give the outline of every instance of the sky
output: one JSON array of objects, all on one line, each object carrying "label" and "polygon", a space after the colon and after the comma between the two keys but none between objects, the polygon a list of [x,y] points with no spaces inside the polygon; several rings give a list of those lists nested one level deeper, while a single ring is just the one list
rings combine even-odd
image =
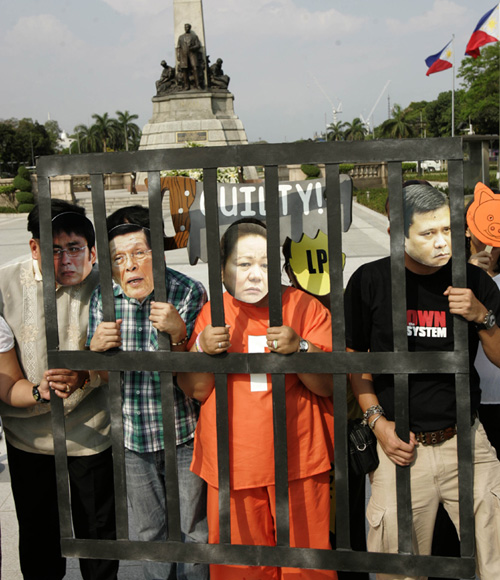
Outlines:
[{"label": "sky", "polygon": [[[405,108],[411,101],[434,100],[442,92],[452,89],[453,69],[427,76],[425,58],[440,51],[455,36],[455,59],[457,71],[463,57],[466,45],[479,19],[496,4],[492,0],[297,0],[203,0],[206,48],[212,62],[222,57],[224,72],[232,78],[228,89],[235,95],[234,109],[244,125],[250,142],[262,139],[276,143],[311,137],[333,122],[333,107],[343,109],[337,116],[337,121],[350,122],[356,117],[372,115],[372,127],[388,118],[390,108],[396,103]],[[77,124],[92,124],[92,115],[126,110],[139,116],[137,123],[141,128],[151,119],[155,82],[161,74],[161,59],[173,64],[176,40],[173,31],[173,0],[0,0],[0,119],[31,118],[43,124],[49,118],[56,120],[64,131],[71,133]]]}]

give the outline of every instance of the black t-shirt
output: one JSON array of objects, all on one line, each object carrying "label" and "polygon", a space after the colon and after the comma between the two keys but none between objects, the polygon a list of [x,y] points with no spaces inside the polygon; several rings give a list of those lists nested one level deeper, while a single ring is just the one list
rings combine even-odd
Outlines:
[{"label": "black t-shirt", "polygon": [[[361,266],[351,277],[345,293],[346,343],[349,348],[358,351],[387,352],[393,351],[391,283],[390,259],[386,258]],[[408,351],[453,351],[453,331],[447,297],[442,294],[451,283],[451,261],[432,275],[417,275],[406,269],[407,319]],[[410,417],[410,429],[415,432],[441,429],[456,423],[455,383],[453,374],[410,374],[409,379]],[[467,264],[467,285],[482,304],[493,311],[500,321],[500,292],[491,278],[478,267]],[[393,375],[373,374],[375,392],[389,420],[394,420],[394,388]],[[474,367],[474,363],[479,341],[478,333],[474,324],[470,323],[468,327],[471,400],[472,411],[476,410],[480,401],[479,377]]]}]

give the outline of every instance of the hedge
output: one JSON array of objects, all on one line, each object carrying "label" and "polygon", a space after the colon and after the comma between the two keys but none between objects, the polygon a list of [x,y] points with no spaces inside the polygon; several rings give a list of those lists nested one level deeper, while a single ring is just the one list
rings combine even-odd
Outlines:
[{"label": "hedge", "polygon": [[4,194],[8,195],[12,194],[16,191],[16,187],[13,185],[2,185],[4,186],[0,186],[0,194]]},{"label": "hedge", "polygon": [[24,166],[19,166],[17,173],[18,176],[31,182],[31,174],[29,170]]},{"label": "hedge", "polygon": [[319,167],[317,165],[307,164],[302,164],[301,167],[302,172],[307,176],[307,179],[314,179],[320,176],[321,171]]},{"label": "hedge", "polygon": [[18,211],[14,208],[9,206],[0,206],[0,213],[15,213]]},{"label": "hedge", "polygon": [[34,202],[34,195],[30,192],[22,191],[20,191],[15,194],[16,199],[19,204],[33,204]]},{"label": "hedge", "polygon": [[27,180],[22,177],[18,175],[14,178],[13,183],[14,187],[15,185],[16,190],[25,191],[31,191],[32,187],[31,181]]},{"label": "hedge", "polygon": [[342,174],[349,174],[350,171],[354,169],[354,164],[349,164],[345,163],[339,165],[339,172]]},{"label": "hedge", "polygon": [[34,204],[32,203],[22,203],[24,204],[20,204],[17,208],[17,212],[20,213],[29,213],[34,208]]}]

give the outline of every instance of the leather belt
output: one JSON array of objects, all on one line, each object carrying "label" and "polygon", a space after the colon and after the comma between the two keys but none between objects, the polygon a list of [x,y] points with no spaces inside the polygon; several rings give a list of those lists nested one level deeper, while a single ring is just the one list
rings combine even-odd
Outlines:
[{"label": "leather belt", "polygon": [[[457,431],[456,426],[451,426],[446,428],[438,430],[426,432],[420,432],[415,434],[416,438],[418,442],[424,445],[435,445],[443,442],[452,438],[456,435]],[[477,412],[474,412],[471,416],[471,426],[473,425],[477,416]]]},{"label": "leather belt", "polygon": [[448,427],[444,429],[434,431],[426,432],[420,432],[415,434],[418,442],[424,445],[434,445],[443,442],[452,438],[456,435],[457,431],[456,427]]}]

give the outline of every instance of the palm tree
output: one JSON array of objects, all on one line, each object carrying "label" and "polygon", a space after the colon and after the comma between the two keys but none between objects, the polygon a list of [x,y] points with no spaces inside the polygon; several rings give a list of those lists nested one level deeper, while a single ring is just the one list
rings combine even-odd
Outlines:
[{"label": "palm tree", "polygon": [[358,140],[364,140],[366,133],[366,127],[359,117],[353,119],[352,123],[345,123],[345,127],[344,134],[345,139],[349,141]]},{"label": "palm tree", "polygon": [[129,139],[133,142],[137,141],[137,137],[140,133],[140,129],[137,124],[131,122],[138,118],[138,115],[134,114],[130,114],[127,110],[123,112],[117,110],[116,112],[117,117],[116,124],[124,138],[124,142],[126,151],[130,150],[129,149]]},{"label": "palm tree", "polygon": [[338,141],[343,140],[344,136],[344,129],[345,123],[338,121],[340,122],[332,123],[327,127],[327,141]]},{"label": "palm tree", "polygon": [[408,138],[414,136],[416,127],[414,121],[409,119],[409,116],[411,112],[411,108],[402,109],[402,107],[398,104],[394,104],[392,112],[392,118],[386,120],[381,126],[381,136],[391,138]]},{"label": "palm tree", "polygon": [[71,137],[75,139],[78,145],[78,153],[85,153],[97,151],[98,139],[94,126],[90,127],[83,124],[75,126],[74,133]]},{"label": "palm tree", "polygon": [[93,128],[96,132],[101,142],[102,142],[103,150],[106,153],[108,144],[114,137],[116,133],[116,127],[115,123],[113,119],[109,117],[108,113],[104,113],[102,116],[97,114],[93,114],[92,117],[95,121]]}]

